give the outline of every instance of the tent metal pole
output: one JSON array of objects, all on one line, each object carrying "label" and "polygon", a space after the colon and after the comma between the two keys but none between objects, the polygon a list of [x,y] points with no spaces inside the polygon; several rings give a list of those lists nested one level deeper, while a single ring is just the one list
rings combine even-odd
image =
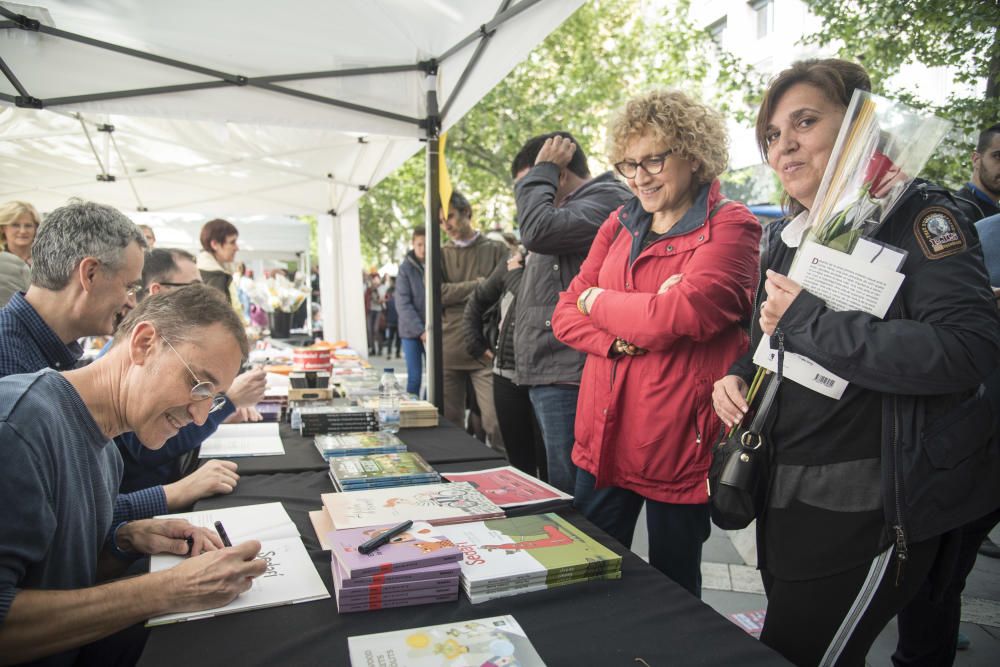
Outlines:
[{"label": "tent metal pole", "polygon": [[42,100],[43,107],[49,107],[76,104],[81,103],[133,97],[220,88],[232,86],[231,84],[221,81],[207,82],[135,89],[80,95],[59,97]]},{"label": "tent metal pole", "polygon": [[1,57],[0,60],[0,70],[7,79],[9,81],[22,97],[30,97],[27,91],[7,64]]},{"label": "tent metal pole", "polygon": [[263,83],[277,83],[291,81],[311,80],[321,78],[333,78],[379,74],[402,73],[420,71],[420,66],[416,64],[403,64],[405,65],[386,66],[319,71],[257,77],[248,78],[248,84]]},{"label": "tent metal pole", "polygon": [[[447,100],[441,110],[441,118],[444,119],[448,117],[448,113],[453,103],[462,89],[481,57],[495,31],[489,32],[481,31],[481,40],[477,45],[474,53],[451,92]],[[497,12],[497,16],[506,11],[512,0],[502,0]]]},{"label": "tent metal pole", "polygon": [[421,123],[420,119],[407,116],[331,98],[267,83],[249,83],[250,86],[276,93],[300,98],[367,114],[416,125]]},{"label": "tent metal pole", "polygon": [[544,0],[523,0],[514,6],[505,10],[496,16],[489,22],[480,27],[480,29],[466,37],[447,50],[436,59],[440,63],[467,46],[474,41],[482,37],[484,33],[489,33],[494,31],[501,25],[508,20],[520,14],[524,11],[543,1]]},{"label": "tent metal pole", "polygon": [[427,114],[426,127],[427,145],[426,186],[428,203],[425,218],[426,240],[425,276],[426,304],[426,350],[428,385],[428,399],[438,408],[439,414],[444,412],[443,348],[442,341],[442,317],[440,301],[442,277],[441,262],[441,241],[438,213],[441,208],[438,165],[440,141],[439,136],[440,123],[437,100],[437,63],[431,62],[427,71]]}]

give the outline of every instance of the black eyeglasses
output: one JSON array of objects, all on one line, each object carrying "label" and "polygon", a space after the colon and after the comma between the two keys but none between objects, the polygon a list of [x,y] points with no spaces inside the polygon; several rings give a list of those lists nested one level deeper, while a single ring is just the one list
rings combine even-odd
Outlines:
[{"label": "black eyeglasses", "polygon": [[161,336],[161,340],[172,350],[188,371],[192,377],[195,383],[190,391],[190,395],[192,402],[200,402],[211,399],[212,403],[208,413],[212,413],[222,408],[226,401],[226,397],[222,394],[216,394],[215,390],[215,386],[212,382],[200,380],[189,365],[170,343],[165,338]]},{"label": "black eyeglasses", "polygon": [[626,160],[613,164],[614,168],[626,179],[633,179],[637,174],[638,168],[641,166],[646,173],[650,175],[657,175],[663,171],[666,160],[673,152],[672,149],[657,155],[649,156],[638,162]]}]

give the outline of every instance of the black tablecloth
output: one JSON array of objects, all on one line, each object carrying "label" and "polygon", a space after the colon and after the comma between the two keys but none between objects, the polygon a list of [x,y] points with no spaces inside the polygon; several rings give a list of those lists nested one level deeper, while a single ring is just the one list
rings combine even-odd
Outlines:
[{"label": "black tablecloth", "polygon": [[[462,595],[457,602],[338,615],[334,599],[265,609],[154,628],[139,664],[145,667],[228,664],[249,667],[255,665],[349,665],[346,637],[513,613],[548,666],[593,666],[618,665],[636,667],[638,657],[653,667],[681,665],[787,665],[781,658],[628,551],[571,509],[560,513],[607,547],[623,555],[622,580],[586,582],[473,605]],[[317,569],[333,595],[329,552],[321,551],[306,512],[320,507],[319,494],[333,490],[326,475],[314,472],[251,477],[242,482],[233,495],[211,498],[197,504],[198,510],[280,500],[298,527]],[[462,468],[459,464],[448,464],[437,469]]]},{"label": "black tablecloth", "polygon": [[[401,429],[398,435],[407,445],[410,451],[418,452],[431,464],[497,459],[501,456],[494,450],[467,435],[464,431],[442,419],[439,426],[431,428],[417,428]],[[312,437],[302,437],[285,423],[281,423],[279,429],[286,453],[278,456],[243,457],[228,459],[238,463],[240,475],[287,473],[327,470],[328,466],[316,448]]]}]

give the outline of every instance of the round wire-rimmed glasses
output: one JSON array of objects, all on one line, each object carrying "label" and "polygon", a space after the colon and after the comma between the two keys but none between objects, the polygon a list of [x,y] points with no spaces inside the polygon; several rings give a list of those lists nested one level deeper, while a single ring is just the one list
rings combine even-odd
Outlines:
[{"label": "round wire-rimmed glasses", "polygon": [[673,152],[672,148],[660,154],[647,157],[638,162],[628,160],[624,160],[614,164],[614,168],[626,179],[633,179],[637,174],[638,168],[641,166],[646,173],[650,175],[658,175],[663,171],[666,160]]},{"label": "round wire-rimmed glasses", "polygon": [[196,384],[189,390],[192,402],[200,402],[211,399],[212,403],[208,413],[210,414],[222,408],[227,398],[222,393],[216,394],[214,382],[200,380],[188,364],[167,339],[161,336],[163,341],[174,353],[191,375]]}]

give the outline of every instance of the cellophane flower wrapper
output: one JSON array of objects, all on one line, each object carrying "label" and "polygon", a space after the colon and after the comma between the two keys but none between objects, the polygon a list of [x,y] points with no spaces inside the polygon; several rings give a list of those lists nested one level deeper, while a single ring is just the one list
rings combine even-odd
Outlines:
[{"label": "cellophane flower wrapper", "polygon": [[308,296],[307,290],[296,285],[283,276],[268,277],[265,281],[255,280],[247,292],[252,302],[268,313],[277,312],[295,312]]},{"label": "cellophane flower wrapper", "polygon": [[859,238],[870,236],[882,225],[905,191],[922,170],[950,127],[950,123],[897,102],[864,91],[856,90],[847,111],[808,218],[808,228],[805,239],[850,254]]}]

